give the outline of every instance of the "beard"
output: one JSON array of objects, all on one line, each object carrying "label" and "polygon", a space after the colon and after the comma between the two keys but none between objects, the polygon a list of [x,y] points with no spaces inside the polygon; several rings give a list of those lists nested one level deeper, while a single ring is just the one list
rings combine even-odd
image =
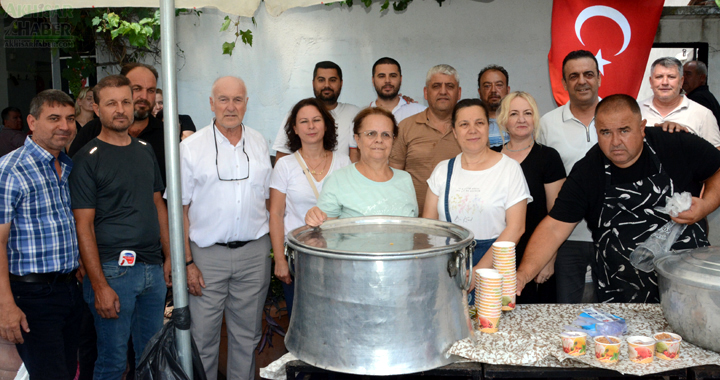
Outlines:
[{"label": "beard", "polygon": [[[316,98],[330,105],[337,103],[337,99],[339,98],[340,90],[336,93],[331,89],[328,87],[322,89],[318,92],[319,91],[314,91],[314,94]],[[333,92],[329,95],[325,96],[322,92],[326,90],[330,90]]]},{"label": "beard", "polygon": [[106,128],[118,132],[123,132],[129,129],[130,125],[133,123],[133,119],[125,117],[126,118],[122,118],[110,117],[112,118],[99,117],[103,128]]},{"label": "beard", "polygon": [[502,101],[502,97],[500,97],[499,100],[491,100],[489,99],[486,103],[489,109],[494,112],[495,111],[500,107]]},{"label": "beard", "polygon": [[377,94],[380,99],[388,101],[393,99],[397,97],[399,93],[399,87],[397,87],[397,88],[393,86],[393,90],[392,92],[388,94],[384,92],[383,91],[383,87],[379,88],[379,90],[376,86],[376,92]]},{"label": "beard", "polygon": [[140,99],[133,104],[136,106],[143,103],[146,107],[146,109],[140,109],[134,108],[133,114],[135,120],[144,120],[148,118],[152,113],[153,107],[154,109],[154,104],[150,104],[150,102],[144,99]]}]

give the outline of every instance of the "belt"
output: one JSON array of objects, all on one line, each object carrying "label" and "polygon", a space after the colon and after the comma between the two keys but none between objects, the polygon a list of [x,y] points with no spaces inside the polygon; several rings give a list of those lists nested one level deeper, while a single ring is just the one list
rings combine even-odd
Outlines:
[{"label": "belt", "polygon": [[251,242],[252,241],[231,241],[233,242],[221,243],[216,243],[216,245],[224,246],[231,249],[234,249],[242,247]]},{"label": "belt", "polygon": [[51,272],[49,273],[32,273],[22,276],[18,276],[11,273],[9,275],[10,282],[37,283],[51,284],[54,283],[69,283],[76,280],[75,273],[76,275],[77,270],[73,270],[72,272],[68,273]]}]

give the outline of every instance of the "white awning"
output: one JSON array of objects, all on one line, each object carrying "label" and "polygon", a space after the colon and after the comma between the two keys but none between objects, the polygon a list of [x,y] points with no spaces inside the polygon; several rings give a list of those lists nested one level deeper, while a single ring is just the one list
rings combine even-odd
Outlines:
[{"label": "white awning", "polygon": [[[160,7],[160,0],[154,0],[45,0],[41,2],[37,0],[2,0],[0,2],[5,10],[11,17],[18,18],[28,14],[65,9],[90,8],[126,7]],[[210,7],[216,8],[224,12],[246,17],[253,17],[262,0],[221,1],[215,0],[177,0],[175,4],[176,8],[186,8],[190,9]],[[265,0],[264,3],[269,14],[276,17],[289,8],[304,7],[324,3],[319,0]]]}]

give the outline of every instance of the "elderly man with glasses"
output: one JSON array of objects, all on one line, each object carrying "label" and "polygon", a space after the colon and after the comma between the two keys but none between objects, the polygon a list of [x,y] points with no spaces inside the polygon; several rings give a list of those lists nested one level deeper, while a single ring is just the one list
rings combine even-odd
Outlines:
[{"label": "elderly man with glasses", "polygon": [[210,106],[215,115],[213,124],[182,141],[180,148],[183,206],[185,225],[187,278],[190,295],[189,306],[192,317],[191,333],[198,347],[208,379],[216,380],[218,371],[218,358],[222,320],[225,311],[228,339],[228,360],[227,377],[234,379],[255,379],[255,347],[259,343],[262,311],[270,280],[270,262],[269,215],[265,204],[269,194],[271,166],[266,140],[260,133],[242,124],[248,101],[246,88],[242,79],[235,77],[222,77],[213,82]]}]

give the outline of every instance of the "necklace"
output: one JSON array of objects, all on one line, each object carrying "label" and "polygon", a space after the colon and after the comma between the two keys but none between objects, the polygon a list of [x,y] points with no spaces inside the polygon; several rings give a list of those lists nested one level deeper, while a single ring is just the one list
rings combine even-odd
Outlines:
[{"label": "necklace", "polygon": [[[313,175],[322,175],[323,171],[322,170],[318,171],[318,167],[323,168],[324,168],[325,161],[327,157],[327,152],[325,152],[323,157],[320,163],[311,168],[309,164],[308,167],[308,171]],[[306,163],[308,162],[306,159]],[[302,151],[301,154],[302,156]]]},{"label": "necklace", "polygon": [[509,149],[507,146],[508,143],[505,144],[504,149],[505,149],[510,152],[518,152],[523,151],[529,148],[533,145],[534,141],[532,141],[529,145],[523,148],[515,150]]}]

